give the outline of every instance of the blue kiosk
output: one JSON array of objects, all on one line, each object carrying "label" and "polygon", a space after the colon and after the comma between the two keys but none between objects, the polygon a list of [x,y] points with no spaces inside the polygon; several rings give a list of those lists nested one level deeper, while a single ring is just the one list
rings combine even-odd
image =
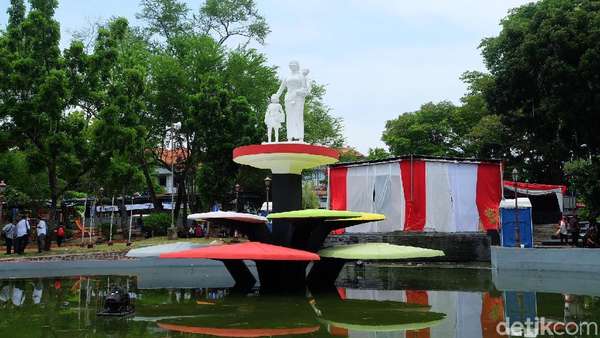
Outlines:
[{"label": "blue kiosk", "polygon": [[[520,247],[533,248],[533,235],[532,210],[532,206],[530,200],[527,198],[518,198],[516,202],[515,199],[505,199],[500,202],[501,243],[502,247]],[[518,226],[519,232],[517,236],[517,226]],[[520,240],[516,241],[518,235]]]}]

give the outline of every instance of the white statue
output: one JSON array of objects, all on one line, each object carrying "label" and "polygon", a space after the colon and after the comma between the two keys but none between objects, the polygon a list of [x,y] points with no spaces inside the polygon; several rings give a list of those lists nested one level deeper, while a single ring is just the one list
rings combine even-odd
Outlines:
[{"label": "white statue", "polygon": [[292,61],[288,64],[292,75],[283,80],[275,96],[279,99],[285,88],[287,90],[284,101],[286,120],[287,137],[288,141],[293,141],[304,142],[304,107],[305,97],[309,94],[310,86],[307,77],[309,70],[304,68],[300,74],[300,67],[298,61]]},{"label": "white statue", "polygon": [[271,96],[271,102],[268,106],[264,121],[267,127],[268,131],[268,142],[273,142],[272,137],[272,130],[275,134],[275,142],[279,142],[279,130],[282,124],[285,120],[284,110],[279,102],[279,97],[275,94]]}]

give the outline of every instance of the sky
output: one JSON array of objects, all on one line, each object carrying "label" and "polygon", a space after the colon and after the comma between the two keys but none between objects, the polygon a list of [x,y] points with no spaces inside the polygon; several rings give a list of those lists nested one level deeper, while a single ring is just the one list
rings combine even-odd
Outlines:
[{"label": "sky", "polygon": [[[524,0],[279,0],[256,0],[259,10],[270,26],[271,31],[264,45],[252,45],[267,56],[271,64],[279,67],[279,74],[283,79],[288,73],[287,63],[291,60],[298,60],[302,68],[310,68],[310,78],[328,86],[325,102],[332,110],[332,115],[343,118],[347,144],[366,154],[369,148],[386,146],[380,139],[387,120],[394,119],[403,113],[418,110],[423,103],[447,100],[457,103],[465,91],[465,85],[458,79],[465,70],[485,70],[478,46],[482,38],[497,35],[500,30],[499,22],[510,9],[529,2]],[[140,24],[134,15],[140,10],[138,0],[61,0],[55,16],[61,25],[61,45],[67,46],[73,33],[98,21],[103,21],[115,16],[125,16],[133,24]],[[5,28],[9,0],[0,0],[0,27]],[[203,0],[185,0],[193,11],[198,11]]]}]

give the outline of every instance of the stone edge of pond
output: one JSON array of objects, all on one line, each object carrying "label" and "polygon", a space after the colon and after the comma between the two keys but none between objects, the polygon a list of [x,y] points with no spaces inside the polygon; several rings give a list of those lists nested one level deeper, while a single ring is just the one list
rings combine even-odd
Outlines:
[{"label": "stone edge of pond", "polygon": [[85,260],[130,260],[135,258],[126,257],[125,255],[129,250],[123,250],[125,251],[103,252],[77,253],[71,254],[44,255],[42,256],[20,256],[16,255],[13,257],[8,257],[0,258],[0,264],[7,263],[35,262],[52,261],[62,261]]}]

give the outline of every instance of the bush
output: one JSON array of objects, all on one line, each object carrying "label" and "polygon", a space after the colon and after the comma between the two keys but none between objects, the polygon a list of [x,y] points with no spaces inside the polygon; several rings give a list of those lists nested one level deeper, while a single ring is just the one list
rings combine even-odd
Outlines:
[{"label": "bush", "polygon": [[[102,223],[98,225],[101,236],[106,240],[110,240],[110,223]],[[112,238],[114,238],[117,231],[118,225],[113,223],[112,230]]]},{"label": "bush", "polygon": [[171,223],[171,215],[168,213],[155,213],[143,218],[144,228],[144,232],[148,232],[155,236],[162,236],[167,234],[167,228],[169,228]]}]

